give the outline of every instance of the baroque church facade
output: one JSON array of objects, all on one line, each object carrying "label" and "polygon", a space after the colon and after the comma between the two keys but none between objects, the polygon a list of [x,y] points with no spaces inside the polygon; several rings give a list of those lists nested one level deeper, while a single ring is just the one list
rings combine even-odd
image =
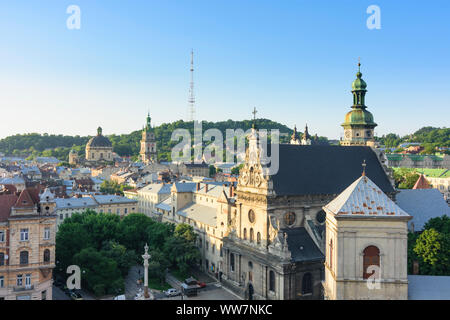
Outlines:
[{"label": "baroque church facade", "polygon": [[[373,138],[373,117],[369,117],[364,105],[365,86],[358,71],[356,83],[353,84],[356,113],[364,114],[364,125],[350,117],[349,129],[351,133],[348,143],[337,146],[312,145],[300,142],[295,131],[290,144],[278,144],[278,171],[272,176],[262,164],[266,162],[264,146],[260,145],[258,131],[253,127],[243,167],[240,171],[233,208],[228,211],[228,230],[223,239],[224,260],[221,278],[223,285],[247,299],[322,299],[324,294],[325,266],[328,230],[326,232],[327,214],[325,206],[330,203],[361,175],[363,162],[365,167],[365,176],[377,186],[378,190],[388,198],[394,200],[395,196],[394,182],[390,173],[375,149],[368,146]],[[364,133],[363,140],[356,134],[362,125],[365,130],[371,130],[369,134]],[[403,249],[398,251],[401,256],[389,259],[403,259]],[[405,238],[401,238],[399,245],[403,247]],[[349,264],[355,263],[349,260]]]}]

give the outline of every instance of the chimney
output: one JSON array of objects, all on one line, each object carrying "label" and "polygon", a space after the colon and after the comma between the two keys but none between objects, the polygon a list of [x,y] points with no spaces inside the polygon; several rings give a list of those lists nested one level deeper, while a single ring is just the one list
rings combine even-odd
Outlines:
[{"label": "chimney", "polygon": [[205,193],[209,192],[208,191],[208,185],[209,184],[205,183]]},{"label": "chimney", "polygon": [[196,189],[196,191],[199,191],[200,189],[200,182],[197,182]]},{"label": "chimney", "polygon": [[418,275],[419,273],[419,265],[418,261],[413,261],[413,273],[414,275]]}]

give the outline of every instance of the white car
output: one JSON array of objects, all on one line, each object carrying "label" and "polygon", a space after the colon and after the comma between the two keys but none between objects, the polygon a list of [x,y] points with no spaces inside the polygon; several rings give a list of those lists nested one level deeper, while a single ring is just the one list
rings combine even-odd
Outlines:
[{"label": "white car", "polygon": [[121,295],[114,297],[114,300],[126,300],[126,299],[125,295]]},{"label": "white car", "polygon": [[168,289],[168,290],[164,292],[167,297],[170,297],[177,296],[181,293],[179,291],[174,288],[172,288]]}]

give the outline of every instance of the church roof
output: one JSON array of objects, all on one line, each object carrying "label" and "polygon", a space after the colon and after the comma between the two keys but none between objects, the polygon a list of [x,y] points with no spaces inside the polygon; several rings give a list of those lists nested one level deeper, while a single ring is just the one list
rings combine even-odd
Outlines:
[{"label": "church roof", "polygon": [[366,164],[366,175],[379,186],[384,193],[392,193],[394,190],[376,155],[370,147],[360,146],[334,146],[312,145],[301,145],[279,144],[279,170],[275,175],[271,176],[274,190],[277,195],[290,195],[339,194],[361,175],[363,161],[365,160]]},{"label": "church roof", "polygon": [[414,186],[413,189],[430,189],[431,187],[430,185],[423,174],[421,174]]},{"label": "church roof", "polygon": [[422,230],[424,226],[429,219],[446,215],[450,216],[450,209],[440,191],[436,189],[402,189],[396,196],[396,202],[399,206],[410,214],[413,218],[408,224],[414,223],[414,230],[418,231]]},{"label": "church roof", "polygon": [[300,227],[296,228],[289,228],[281,230],[287,234],[287,239],[288,248],[291,253],[292,260],[296,262],[303,261],[323,260],[324,256],[320,250],[311,238],[307,231],[304,227]]},{"label": "church roof", "polygon": [[398,216],[406,217],[410,216],[406,212],[397,205],[374,183],[367,177],[363,175],[355,181],[338,196],[324,207],[324,209],[327,213],[331,213],[336,216],[357,217],[400,217]]},{"label": "church roof", "polygon": [[87,146],[92,147],[112,147],[112,143],[110,142],[108,138],[107,138],[102,135],[97,135],[89,140],[87,144]]}]

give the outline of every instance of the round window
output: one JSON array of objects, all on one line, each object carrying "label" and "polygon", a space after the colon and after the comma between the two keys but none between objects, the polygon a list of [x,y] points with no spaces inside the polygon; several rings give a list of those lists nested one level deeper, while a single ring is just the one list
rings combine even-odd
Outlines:
[{"label": "round window", "polygon": [[254,223],[255,219],[255,214],[253,210],[249,210],[248,214],[248,218],[251,223]]},{"label": "round window", "polygon": [[295,222],[296,217],[294,212],[289,212],[285,214],[285,223],[290,226],[291,224],[292,226]]},{"label": "round window", "polygon": [[325,222],[326,217],[326,213],[322,210],[318,212],[316,216],[316,219],[318,223],[322,223]]}]

